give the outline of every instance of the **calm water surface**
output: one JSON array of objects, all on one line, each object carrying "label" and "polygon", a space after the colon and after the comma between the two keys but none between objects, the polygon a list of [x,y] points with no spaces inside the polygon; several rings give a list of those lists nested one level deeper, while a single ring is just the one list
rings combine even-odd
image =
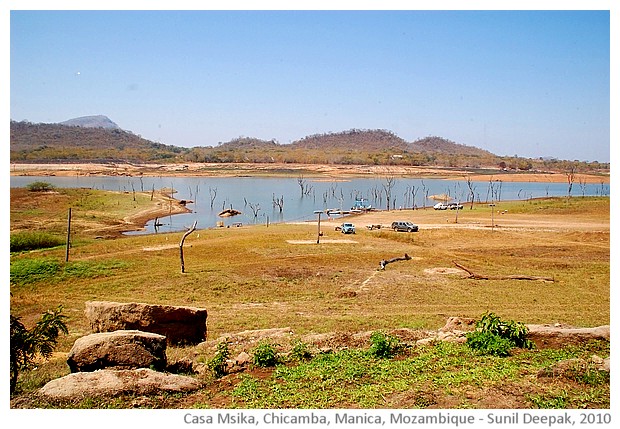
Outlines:
[{"label": "calm water surface", "polygon": [[[297,178],[270,178],[238,177],[232,178],[210,177],[61,177],[11,176],[11,187],[23,187],[35,181],[45,181],[57,187],[79,187],[118,191],[149,191],[153,189],[171,188],[175,190],[174,198],[194,201],[188,205],[192,213],[169,216],[158,220],[164,225],[155,229],[152,220],[147,224],[143,233],[180,231],[191,226],[195,220],[199,229],[214,227],[218,221],[228,225],[235,223],[269,223],[300,221],[316,219],[315,211],[331,209],[336,210],[350,210],[354,205],[356,199],[364,198],[371,206],[383,209],[387,208],[386,191],[388,184],[385,178],[365,178],[342,181],[329,181],[307,178],[303,184],[303,192]],[[465,180],[450,181],[444,180],[395,178],[391,192],[390,208],[419,208],[432,206],[436,202],[431,195],[447,194],[452,201],[466,201],[470,191]],[[553,183],[484,181],[472,183],[476,202],[498,202],[504,200],[520,200],[550,196],[566,196],[568,192],[568,183]],[[590,196],[609,195],[609,184],[593,183],[582,184],[574,183],[571,192],[573,196]],[[221,211],[230,208],[240,211],[241,215],[225,218],[217,216]],[[283,201],[282,210],[273,201]]]}]

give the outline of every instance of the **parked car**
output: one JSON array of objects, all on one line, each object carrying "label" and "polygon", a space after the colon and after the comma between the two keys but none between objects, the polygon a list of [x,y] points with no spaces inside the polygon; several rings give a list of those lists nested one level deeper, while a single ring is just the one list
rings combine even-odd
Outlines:
[{"label": "parked car", "polygon": [[463,205],[455,202],[452,202],[447,205],[447,206],[449,209],[454,210],[456,209],[461,210],[463,209]]},{"label": "parked car", "polygon": [[440,202],[433,206],[435,210],[447,210],[448,206],[446,203]]},{"label": "parked car", "polygon": [[343,223],[340,228],[341,232],[345,234],[355,234],[355,228],[354,224],[350,223]]},{"label": "parked car", "polygon": [[418,232],[419,229],[417,225],[413,224],[412,222],[404,221],[396,221],[391,223],[391,228],[395,231],[414,232]]}]

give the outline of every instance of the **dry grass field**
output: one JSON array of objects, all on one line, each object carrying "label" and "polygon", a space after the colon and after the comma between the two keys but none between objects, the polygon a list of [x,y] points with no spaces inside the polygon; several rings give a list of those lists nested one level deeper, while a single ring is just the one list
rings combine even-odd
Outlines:
[{"label": "dry grass field", "polygon": [[[11,313],[22,317],[26,324],[34,322],[43,311],[63,304],[71,333],[59,342],[57,353],[40,376],[24,376],[24,395],[51,378],[68,373],[63,360],[75,339],[90,332],[84,314],[84,301],[101,300],[194,306],[208,308],[208,339],[245,330],[288,327],[297,335],[340,332],[346,333],[403,328],[439,329],[451,315],[477,318],[487,311],[525,323],[589,327],[610,324],[610,198],[564,198],[498,203],[493,212],[484,204],[457,211],[418,210],[374,212],[346,218],[357,226],[356,235],[344,235],[334,229],[342,219],[323,220],[318,245],[316,222],[199,230],[188,236],[184,244],[185,274],[180,271],[179,246],[182,233],[126,237],[108,240],[94,239],[98,222],[106,212],[106,221],[99,224],[104,232],[110,216],[122,219],[128,214],[115,215],[109,202],[114,198],[132,199],[132,194],[103,196],[91,190],[88,196],[62,193],[37,195],[11,190],[11,230],[29,229],[36,225],[58,224],[55,232],[60,234],[62,221],[66,206],[81,198],[91,202],[88,209],[93,223],[77,230],[68,265],[64,263],[65,247],[11,254]],[[455,261],[478,274],[497,277],[513,275],[552,277],[552,282],[531,280],[473,279],[455,265]],[[394,220],[408,220],[420,226],[418,233],[395,232],[386,227]],[[130,201],[131,211],[140,212],[154,204],[143,194],[138,202]],[[170,350],[171,354],[196,358],[200,351],[184,349]],[[393,262],[380,271],[378,262],[405,255],[411,260]],[[37,211],[32,198],[37,198],[37,206],[55,207],[58,211]],[[59,265],[50,272],[39,268],[52,260]],[[382,224],[382,229],[367,229],[371,224]],[[411,406],[404,401],[394,406]]]}]

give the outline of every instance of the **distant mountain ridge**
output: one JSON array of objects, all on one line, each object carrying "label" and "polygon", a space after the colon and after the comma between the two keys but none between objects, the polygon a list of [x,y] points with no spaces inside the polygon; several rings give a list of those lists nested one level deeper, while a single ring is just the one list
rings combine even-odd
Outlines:
[{"label": "distant mountain ridge", "polygon": [[90,116],[85,116],[71,119],[59,123],[60,125],[73,126],[88,128],[118,129],[121,129],[117,124],[104,115],[92,115]]},{"label": "distant mountain ridge", "polygon": [[[211,146],[182,147],[154,142],[121,128],[106,116],[96,115],[76,118],[60,123],[37,123],[10,121],[10,162],[137,162],[160,163],[180,162],[217,163],[275,163],[426,166],[461,168],[500,168],[504,170],[526,170],[546,168],[565,168],[570,161],[534,159],[500,156],[479,148],[462,144],[437,136],[429,136],[409,142],[390,131],[382,129],[367,130],[361,129],[310,135],[284,145],[273,139],[267,140],[251,137],[241,137]],[[597,168],[598,162],[593,162],[593,168]]]}]

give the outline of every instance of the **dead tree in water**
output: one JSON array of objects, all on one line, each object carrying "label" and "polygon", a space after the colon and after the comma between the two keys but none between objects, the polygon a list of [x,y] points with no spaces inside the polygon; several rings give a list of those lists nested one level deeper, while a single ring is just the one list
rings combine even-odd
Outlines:
[{"label": "dead tree in water", "polygon": [[188,236],[193,232],[195,231],[197,223],[195,220],[191,228],[184,234],[182,238],[179,246],[180,252],[181,272],[184,273],[185,271],[184,259],[183,248],[184,242],[187,237]]},{"label": "dead tree in water", "polygon": [[276,198],[275,195],[275,194],[273,194],[272,198],[273,204],[273,208],[278,207],[280,213],[282,213],[283,210],[284,200],[282,195],[280,198]]}]

